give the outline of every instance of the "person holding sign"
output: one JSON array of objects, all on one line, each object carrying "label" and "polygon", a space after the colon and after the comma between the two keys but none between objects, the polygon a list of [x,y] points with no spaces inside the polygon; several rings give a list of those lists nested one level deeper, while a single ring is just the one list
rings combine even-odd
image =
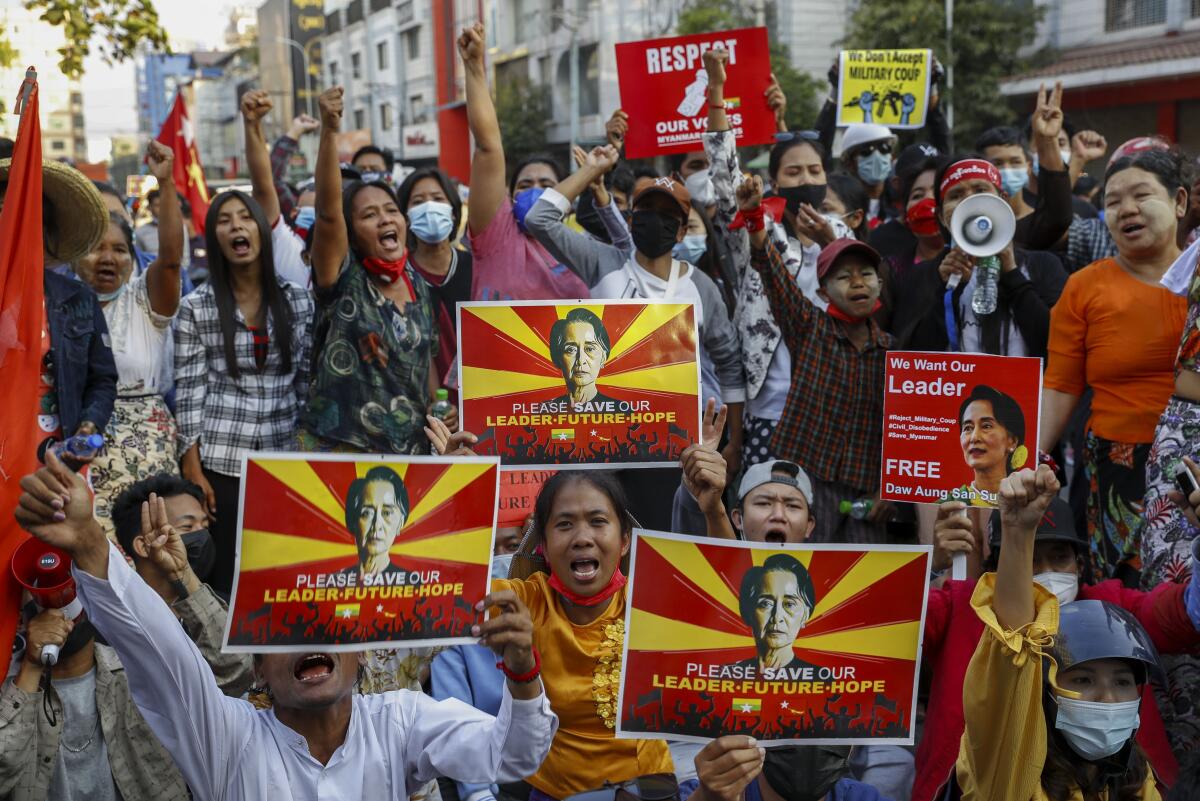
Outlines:
[{"label": "person holding sign", "polygon": [[[19,524],[41,540],[70,554],[79,598],[89,618],[122,660],[134,701],[197,797],[230,799],[364,798],[407,799],[410,789],[439,775],[472,782],[514,781],[537,770],[552,741],[558,723],[542,689],[528,610],[512,593],[492,593],[477,605],[480,611],[496,606],[503,613],[476,626],[473,633],[503,656],[498,666],[508,677],[499,712],[495,718],[456,701],[437,702],[420,693],[403,691],[364,695],[355,694],[362,654],[349,652],[274,653],[254,655],[255,674],[274,702],[271,710],[256,710],[249,701],[223,696],[209,668],[169,607],[126,563],[92,517],[91,500],[85,481],[51,456],[50,465],[22,479],[23,494],[16,515]],[[151,548],[171,538],[173,562],[186,566],[186,553],[161,504],[150,508],[148,530],[160,533]]]},{"label": "person holding sign", "polygon": [[1133,738],[1138,729],[1143,690],[1152,678],[1161,682],[1162,672],[1155,646],[1135,617],[1121,608],[1101,601],[1078,601],[1061,610],[1053,594],[1034,583],[1032,567],[1037,526],[1060,488],[1052,470],[1043,464],[1036,472],[1026,469],[1005,479],[1000,491],[1000,512],[1004,543],[997,573],[982,577],[971,602],[986,627],[964,681],[965,728],[957,765],[957,778],[964,799],[996,801],[1039,801],[1051,798],[1114,798],[1156,801],[1160,798],[1154,774]]},{"label": "person holding sign", "polygon": [[541,657],[550,704],[563,722],[541,767],[526,780],[534,787],[530,801],[560,799],[614,783],[663,774],[672,790],[661,798],[675,797],[673,764],[664,740],[614,739],[626,603],[625,572],[634,524],[619,483],[607,472],[562,470],[546,481],[537,497],[533,522],[513,560],[509,581],[494,581],[492,593],[512,593],[532,614],[534,643]]}]

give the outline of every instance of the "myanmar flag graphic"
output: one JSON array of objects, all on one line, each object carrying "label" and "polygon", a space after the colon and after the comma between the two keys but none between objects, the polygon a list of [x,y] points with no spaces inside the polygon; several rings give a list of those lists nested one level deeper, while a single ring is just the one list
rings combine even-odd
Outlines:
[{"label": "myanmar flag graphic", "polygon": [[[614,462],[674,465],[686,447],[699,438],[700,401],[695,308],[692,304],[639,301],[580,301],[574,304],[541,301],[460,303],[459,353],[463,427],[481,434],[477,452],[498,454],[506,465],[541,466]],[[589,433],[596,429],[604,438]]]},{"label": "myanmar flag graphic", "polygon": [[[626,628],[626,648],[618,730],[632,736],[706,740],[736,732],[764,740],[792,740],[811,743],[911,743],[915,682],[917,673],[930,551],[921,546],[781,546],[763,543],[721,542],[637,530],[633,546]],[[662,693],[654,704],[638,703],[655,692]]]},{"label": "myanmar flag graphic", "polygon": [[309,454],[262,454],[249,457],[244,472],[238,555],[239,565],[226,641],[232,651],[294,650],[321,646],[360,648],[373,644],[469,642],[469,626],[476,621],[473,607],[488,591],[498,476],[496,459],[380,458]]}]

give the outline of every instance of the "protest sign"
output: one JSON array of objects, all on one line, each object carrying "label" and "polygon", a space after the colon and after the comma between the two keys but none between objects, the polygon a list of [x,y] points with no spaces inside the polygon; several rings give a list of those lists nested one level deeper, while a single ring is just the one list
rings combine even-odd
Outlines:
[{"label": "protest sign", "polygon": [[533,513],[536,500],[542,486],[556,471],[548,470],[511,470],[502,472],[500,478],[497,526],[501,528],[523,526],[527,518]]},{"label": "protest sign", "polygon": [[504,467],[598,466],[619,463],[628,466],[674,466],[684,449],[700,438],[700,404],[695,313],[694,305],[672,301],[482,301],[458,304],[459,375],[462,428],[477,434],[476,453],[500,456]]},{"label": "protest sign", "polygon": [[767,105],[765,93],[770,84],[769,46],[766,28],[761,27],[620,43],[615,48],[622,109],[629,114],[629,127],[625,142],[625,157],[632,159],[703,150],[702,137],[707,127],[707,72],[701,59],[704,51],[721,47],[729,52],[724,92],[729,124],[739,146],[770,143],[777,128],[774,114]]},{"label": "protest sign", "polygon": [[357,650],[371,647],[441,645],[473,642],[469,628],[476,620],[474,605],[489,592],[498,475],[498,460],[485,458],[369,457],[356,455],[255,453],[243,458],[237,566],[224,649],[230,652]]},{"label": "protest sign", "polygon": [[795,545],[712,540],[635,530],[627,595],[626,634],[619,691],[617,737],[703,741],[731,734],[745,734],[762,741],[790,741],[811,744],[912,744],[930,550],[923,546]]},{"label": "protest sign", "polygon": [[933,503],[951,499],[982,507],[996,507],[1000,481],[1009,473],[1027,467],[1036,467],[1042,370],[1040,358],[998,356],[969,353],[932,353],[889,351],[885,370],[884,433],[881,464],[881,497],[886,500]]},{"label": "protest sign", "polygon": [[901,129],[922,128],[925,124],[930,91],[931,51],[926,49],[902,50],[842,50],[839,57],[839,76],[837,106],[837,126],[844,126],[854,123],[874,123]]}]

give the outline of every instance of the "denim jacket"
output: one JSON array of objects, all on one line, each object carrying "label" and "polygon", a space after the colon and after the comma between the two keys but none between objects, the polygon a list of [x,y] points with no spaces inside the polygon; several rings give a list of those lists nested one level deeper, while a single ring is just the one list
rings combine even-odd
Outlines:
[{"label": "denim jacket", "polygon": [[45,302],[54,357],[60,422],[65,436],[73,435],[81,422],[87,420],[95,424],[100,432],[104,431],[111,415],[116,395],[117,372],[111,349],[107,325],[100,306],[93,292],[86,284],[46,271],[44,275]]}]

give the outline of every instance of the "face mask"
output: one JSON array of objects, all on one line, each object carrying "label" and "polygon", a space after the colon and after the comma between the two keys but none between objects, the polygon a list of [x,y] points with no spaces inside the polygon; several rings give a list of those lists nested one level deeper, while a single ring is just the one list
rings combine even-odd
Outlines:
[{"label": "face mask", "polygon": [[410,208],[408,213],[410,229],[417,238],[428,244],[439,243],[448,239],[453,229],[453,216],[452,207],[447,203],[435,201],[427,201]]},{"label": "face mask", "polygon": [[875,151],[858,159],[857,168],[858,175],[863,182],[869,185],[874,185],[882,183],[889,177],[891,171],[892,163],[890,155]]},{"label": "face mask", "polygon": [[682,241],[675,244],[671,253],[675,258],[693,265],[696,265],[706,252],[706,246],[707,238],[705,234],[687,234]]},{"label": "face mask", "polygon": [[785,747],[767,749],[763,773],[772,790],[790,801],[823,801],[836,783],[843,777],[849,774],[849,748],[844,747],[818,746]]},{"label": "face mask", "polygon": [[188,563],[199,580],[204,581],[212,570],[216,557],[215,544],[208,529],[197,529],[180,535],[187,552]]},{"label": "face mask", "polygon": [[528,235],[528,231],[525,225],[525,219],[530,210],[545,191],[540,187],[532,187],[521,191],[513,199],[513,215],[521,232]]},{"label": "face mask", "polygon": [[1071,159],[1071,152],[1069,149],[1060,151],[1060,156],[1065,170],[1068,166]]},{"label": "face mask", "polygon": [[96,630],[88,618],[77,622],[74,627],[68,635],[60,649],[59,658],[60,663],[79,651],[95,638]]},{"label": "face mask", "polygon": [[99,302],[110,302],[115,300],[121,296],[125,289],[127,283],[124,283],[112,292],[104,293],[97,292],[96,296]]},{"label": "face mask", "polygon": [[909,228],[916,236],[930,237],[940,234],[936,216],[936,201],[931,197],[920,200],[907,209],[906,220]]},{"label": "face mask", "polygon": [[494,555],[491,564],[491,579],[508,580],[514,555],[513,553]]},{"label": "face mask", "polygon": [[817,209],[825,198],[827,188],[826,184],[807,184],[793,187],[779,188],[776,193],[785,199],[787,210],[793,214],[797,214],[802,203]]},{"label": "face mask", "polygon": [[1077,599],[1079,580],[1077,575],[1073,573],[1049,572],[1035,575],[1033,580],[1057,597],[1060,605],[1068,604]]},{"label": "face mask", "polygon": [[1058,707],[1056,728],[1062,732],[1072,749],[1087,760],[1096,761],[1113,755],[1122,749],[1140,726],[1140,700],[1118,703],[1089,702],[1061,697],[1055,697]]},{"label": "face mask", "polygon": [[651,259],[660,257],[672,251],[676,243],[681,222],[675,217],[648,210],[634,210],[630,228],[632,239],[636,249],[645,256]]},{"label": "face mask", "polygon": [[293,221],[293,226],[296,230],[303,231],[309,231],[315,223],[315,207],[311,206],[302,206],[297,209],[295,217]]},{"label": "face mask", "polygon": [[361,180],[365,183],[382,182],[390,185],[393,181],[391,173],[386,172],[370,171],[361,173]]},{"label": "face mask", "polygon": [[691,174],[685,180],[685,186],[689,193],[693,202],[698,206],[702,208],[715,202],[715,190],[712,183],[709,171],[705,169]]},{"label": "face mask", "polygon": [[1010,197],[1014,197],[1023,190],[1029,180],[1028,171],[1024,168],[1004,168],[999,170],[1001,177],[1001,186],[1004,192]]}]

